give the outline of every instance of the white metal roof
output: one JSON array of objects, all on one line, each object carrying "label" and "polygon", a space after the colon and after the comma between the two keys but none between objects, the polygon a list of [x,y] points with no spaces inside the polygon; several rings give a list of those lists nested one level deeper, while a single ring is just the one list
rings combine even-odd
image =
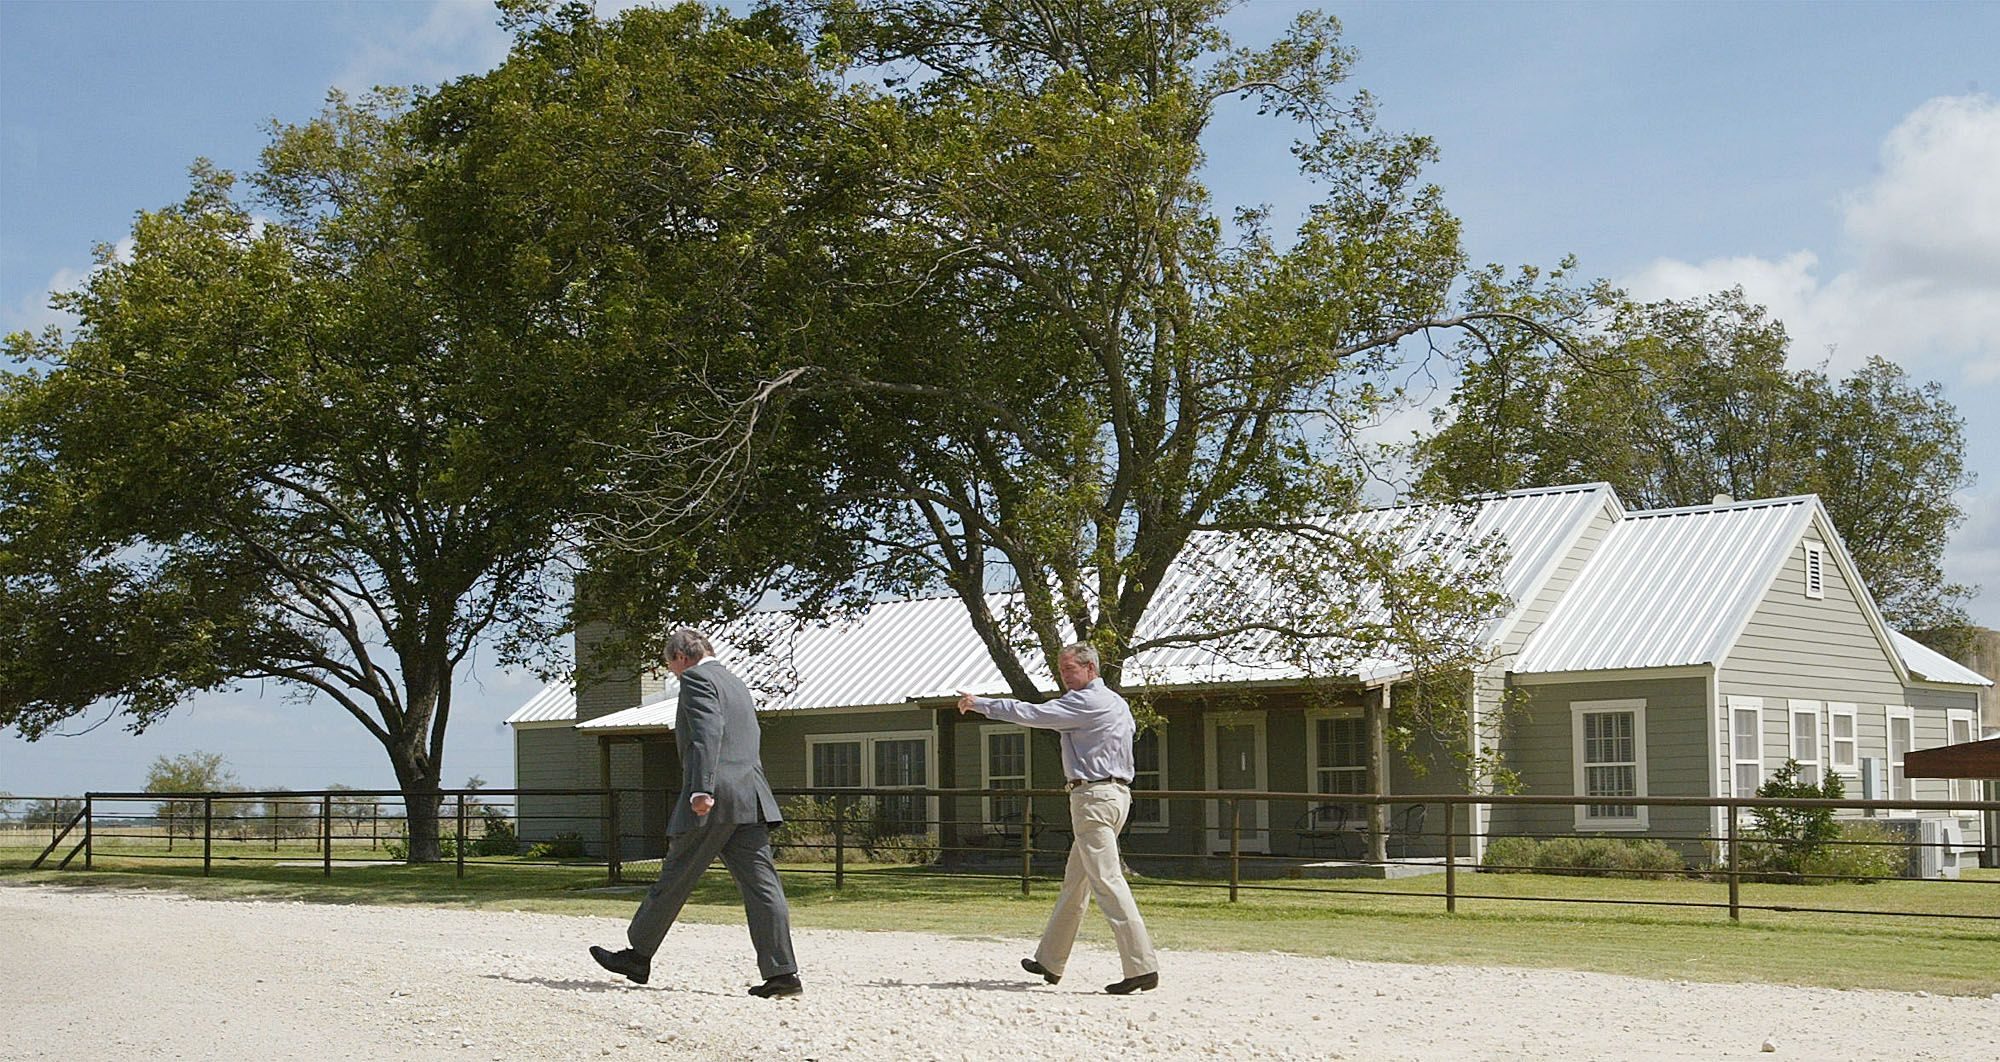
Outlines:
[{"label": "white metal roof", "polygon": [[560,681],[551,683],[518,708],[503,721],[508,724],[572,721],[576,715],[576,705],[572,687],[568,681]]},{"label": "white metal roof", "polygon": [[1512,669],[1516,673],[1544,673],[1719,664],[1762,596],[1777,565],[1781,564],[1820,506],[1813,496],[1798,497],[1629,513],[1614,525],[1541,626],[1530,635]]},{"label": "white metal roof", "polygon": [[[768,612],[750,615],[716,632],[717,652],[758,695],[762,710],[900,706],[914,699],[950,697],[959,688],[995,694],[1008,688],[956,596],[877,602],[854,615],[794,630],[790,613]],[[1372,510],[1347,519],[1366,531],[1398,531],[1401,549],[1429,552],[1449,569],[1459,570],[1473,563],[1467,545],[1492,537],[1506,546],[1500,585],[1519,606],[1539,589],[1585,522],[1616,498],[1603,483],[1515,492],[1470,500],[1464,509],[1465,525],[1450,508]],[[1127,684],[1153,687],[1295,679],[1301,671],[1265,652],[1271,639],[1253,637],[1231,646],[1168,646],[1139,653],[1127,662]],[[1142,641],[1172,630],[1199,606],[1212,564],[1228,561],[1228,536],[1198,535],[1166,578],[1137,637]],[[579,724],[579,730],[669,725],[678,685],[671,679],[649,704]],[[1354,676],[1362,682],[1381,681],[1403,671],[1396,660],[1361,660]],[[986,605],[1004,621],[1020,605],[1014,594],[990,594]],[[1030,655],[1030,677],[1043,689],[1055,688],[1043,664]]]},{"label": "white metal roof", "polygon": [[1889,630],[1890,639],[1909,670],[1916,676],[1927,681],[1942,683],[1987,686],[1994,685],[1993,681],[1898,632]]},{"label": "white metal roof", "polygon": [[596,732],[615,732],[623,730],[649,730],[672,727],[676,718],[678,695],[678,683],[669,679],[670,691],[655,699],[634,707],[577,723],[575,729]]}]

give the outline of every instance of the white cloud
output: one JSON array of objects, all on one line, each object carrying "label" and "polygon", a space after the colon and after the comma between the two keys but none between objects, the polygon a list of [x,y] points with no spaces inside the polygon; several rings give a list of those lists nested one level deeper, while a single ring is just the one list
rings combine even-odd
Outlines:
[{"label": "white cloud", "polygon": [[[1779,258],[1721,257],[1697,263],[1660,259],[1626,282],[1641,299],[1686,298],[1738,285],[1787,326],[1794,365],[1826,364],[1837,375],[1878,353],[1900,363],[1917,378],[1942,380],[1970,424],[1968,462],[1989,482],[1994,475],[1979,446],[1992,429],[1978,419],[1983,409],[2000,403],[2000,100],[1984,95],[1933,98],[1916,109],[1883,139],[1876,176],[1840,202],[1845,266],[1829,271],[1814,250],[1800,250]],[[1967,518],[1945,551],[1949,578],[1989,590],[1971,604],[1976,621],[2000,627],[2000,493],[1988,483],[1960,498]]]},{"label": "white cloud", "polygon": [[1695,263],[1667,259],[1654,262],[1626,283],[1635,295],[1648,299],[1689,297],[1738,285],[1786,324],[1796,364],[1813,364],[1825,359],[1835,372],[1847,371],[1875,353],[1892,358],[1916,373],[1977,385],[2000,380],[2000,178],[2000,100],[1980,95],[1932,99],[1913,112],[1885,138],[1876,179],[1844,198],[1842,223],[1851,266],[1828,274],[1815,251],[1801,250],[1780,258],[1722,257]]},{"label": "white cloud", "polygon": [[[378,86],[435,85],[463,75],[483,72],[497,66],[506,56],[512,39],[499,25],[499,14],[492,0],[434,0],[421,23],[413,27],[400,19],[377,19],[376,28],[334,82],[349,93],[361,93]],[[595,0],[594,8],[599,19],[609,20],[634,7],[661,5],[635,0]]]},{"label": "white cloud", "polygon": [[1891,133],[1882,147],[1882,176],[1846,204],[1847,234],[1871,252],[1863,266],[1883,280],[1917,279],[1951,286],[1956,280],[1989,292],[2000,285],[2000,101],[1984,96],[1934,98],[1919,108]]},{"label": "white cloud", "polygon": [[387,85],[431,85],[494,67],[505,57],[511,39],[498,25],[498,13],[490,0],[435,0],[420,24],[412,27],[399,18],[377,18],[374,31],[334,82],[352,94]]},{"label": "white cloud", "polygon": [[[16,331],[27,331],[38,334],[53,324],[67,331],[77,323],[74,314],[52,307],[50,303],[55,294],[80,289],[98,267],[94,265],[79,268],[62,267],[53,274],[40,293],[20,299],[15,305],[4,308],[4,320],[0,320],[0,333],[10,334]],[[116,261],[129,263],[136,247],[133,238],[127,234],[114,245],[113,254]]]}]

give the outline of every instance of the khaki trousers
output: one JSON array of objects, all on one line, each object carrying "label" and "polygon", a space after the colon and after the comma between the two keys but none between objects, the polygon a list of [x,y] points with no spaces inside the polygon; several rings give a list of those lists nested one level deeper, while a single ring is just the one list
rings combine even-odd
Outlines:
[{"label": "khaki trousers", "polygon": [[1109,923],[1119,952],[1125,979],[1157,971],[1158,965],[1154,949],[1121,867],[1117,839],[1130,811],[1131,795],[1127,787],[1112,781],[1078,787],[1070,792],[1070,809],[1074,836],[1059,897],[1036,950],[1035,960],[1058,976],[1065,970],[1084,912],[1093,896]]}]

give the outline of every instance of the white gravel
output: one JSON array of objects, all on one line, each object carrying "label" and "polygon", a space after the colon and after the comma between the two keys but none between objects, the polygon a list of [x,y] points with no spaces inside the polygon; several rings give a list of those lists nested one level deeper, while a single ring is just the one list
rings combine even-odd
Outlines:
[{"label": "white gravel", "polygon": [[795,934],[807,996],[773,1002],[745,996],[755,965],[743,927],[685,924],[673,930],[644,988],[611,978],[589,961],[585,945],[622,943],[621,919],[438,909],[193,900],[171,895],[0,886],[0,1059],[94,1059],[937,1059],[1299,1058],[1304,1059],[2000,1059],[2000,1000],[1746,984],[1684,983],[1560,971],[1385,964],[1262,953],[1163,952],[1160,990],[1119,999],[1098,991],[1117,974],[1115,955],[1082,946],[1062,986],[1031,984],[1015,965],[1030,943],[990,938],[816,930]]}]

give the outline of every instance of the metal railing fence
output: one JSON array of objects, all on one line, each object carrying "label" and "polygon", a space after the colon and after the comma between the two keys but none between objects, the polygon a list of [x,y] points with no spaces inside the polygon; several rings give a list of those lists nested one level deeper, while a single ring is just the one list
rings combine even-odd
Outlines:
[{"label": "metal railing fence", "polygon": [[[1160,825],[1128,824],[1122,855],[1145,888],[1226,889],[1231,902],[1255,892],[1320,893],[1427,900],[1454,914],[1466,900],[1676,907],[1726,910],[1733,921],[1748,911],[2000,921],[2000,874],[1946,877],[1944,883],[1981,890],[1968,911],[1816,906],[1808,902],[1746,901],[1743,885],[1857,880],[1852,869],[1808,870],[1802,858],[1778,871],[1750,857],[1818,852],[1887,850],[1862,880],[1902,876],[1903,864],[1950,863],[1969,847],[1962,841],[1926,840],[1919,820],[1898,813],[1947,812],[1953,821],[2000,812],[2000,801],[1304,793],[1224,790],[1134,791],[1134,801],[1154,802]],[[407,857],[409,809],[399,791],[325,790],[172,794],[93,792],[78,798],[12,798],[75,813],[68,821],[31,824],[40,852],[27,866],[94,866],[98,855],[128,865],[200,862],[204,876],[221,866],[292,865],[332,875],[336,867],[401,865]],[[841,890],[862,863],[903,863],[911,873],[1018,883],[1021,894],[1059,878],[1068,845],[1067,791],[1039,789],[821,788],[777,789],[788,820],[772,837],[785,874],[826,876]],[[600,866],[613,884],[663,852],[668,795],[652,789],[441,790],[435,800],[441,855],[464,878],[468,865]],[[1548,896],[1463,886],[1460,876],[1470,872],[1671,879],[1714,883],[1714,897]],[[1713,829],[1581,832],[1542,825],[1493,829],[1500,814],[1585,807],[1701,810]],[[1682,866],[1514,863],[1491,859],[1495,843],[1511,838],[1529,842],[1644,841],[1690,856]],[[1384,810],[1357,821],[1391,824],[1392,838],[1363,826],[1333,839],[1356,847],[1352,857],[1328,859],[1308,847],[1327,836],[1302,817],[1289,828],[1270,809],[1312,809],[1329,803]],[[1875,823],[1875,836],[1802,839],[1758,833],[1749,822],[1759,811],[1846,815],[1834,824]],[[1435,891],[1373,885],[1375,879],[1408,875],[1439,878]],[[990,816],[993,805],[1017,810]]]}]

